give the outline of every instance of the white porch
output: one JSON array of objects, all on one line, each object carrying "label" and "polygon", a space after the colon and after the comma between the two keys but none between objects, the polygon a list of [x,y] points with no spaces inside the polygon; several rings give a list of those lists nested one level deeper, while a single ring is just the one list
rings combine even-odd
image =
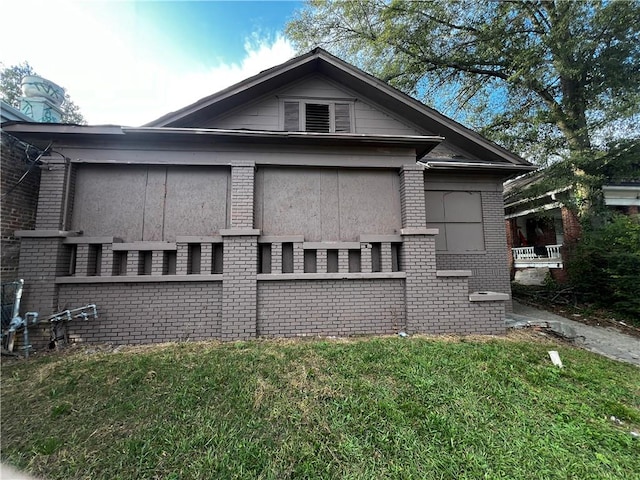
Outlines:
[{"label": "white porch", "polygon": [[[545,267],[550,268],[563,268],[563,261],[561,253],[561,244],[547,245],[543,247],[535,247],[531,246],[512,248],[515,268],[541,268]],[[540,251],[544,247],[544,252]]]}]

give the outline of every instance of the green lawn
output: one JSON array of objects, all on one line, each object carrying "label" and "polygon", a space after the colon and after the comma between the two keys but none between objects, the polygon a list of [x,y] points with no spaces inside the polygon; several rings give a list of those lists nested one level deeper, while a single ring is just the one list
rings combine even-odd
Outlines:
[{"label": "green lawn", "polygon": [[[485,478],[526,479],[640,479],[640,441],[629,433],[640,428],[640,369],[561,344],[535,340],[533,334],[519,333],[505,339],[370,338],[351,340],[260,341],[233,343],[186,343],[87,353],[87,346],[60,354],[2,364],[2,460],[43,478],[60,479],[372,478],[469,479]],[[547,356],[548,349],[558,349],[566,368],[553,367]],[[612,414],[624,422],[621,426],[610,420]]]}]

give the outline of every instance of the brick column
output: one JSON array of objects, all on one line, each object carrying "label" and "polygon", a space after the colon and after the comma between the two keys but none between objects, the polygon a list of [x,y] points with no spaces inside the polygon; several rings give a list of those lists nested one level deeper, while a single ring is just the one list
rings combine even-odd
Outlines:
[{"label": "brick column", "polygon": [[201,255],[200,274],[211,274],[213,270],[213,244],[209,243],[201,243]]},{"label": "brick column", "polygon": [[419,165],[415,164],[413,165],[404,165],[401,170],[400,175],[401,213],[402,219],[402,228],[408,228],[414,227],[423,228],[426,226],[426,211],[424,191],[424,168]]},{"label": "brick column", "polygon": [[271,244],[271,273],[278,274],[282,273],[282,243],[276,242]]},{"label": "brick column", "polygon": [[568,261],[570,261],[576,246],[579,241],[582,234],[582,228],[580,222],[576,213],[563,205],[561,208],[561,215],[564,235],[563,236],[563,245],[561,250],[561,254],[563,259],[563,270],[566,274],[566,266]]},{"label": "brick column", "polygon": [[361,273],[372,273],[372,249],[370,243],[362,242],[361,245]]},{"label": "brick column", "polygon": [[341,273],[348,273],[349,271],[349,250],[345,249],[340,249],[338,252],[338,271]]},{"label": "brick column", "polygon": [[[19,269],[19,277],[25,280],[24,290],[20,309],[22,314],[28,311],[37,312],[42,320],[66,306],[58,305],[58,290],[54,278],[69,274],[70,255],[72,248],[68,245],[63,244],[63,239],[70,234],[64,231],[70,222],[73,186],[71,166],[65,159],[53,157],[42,157],[39,194],[35,226],[35,230],[16,231],[15,236],[21,238]],[[41,323],[42,328],[33,332],[32,344],[38,348],[45,346],[48,341],[48,325]],[[89,250],[81,252],[81,269],[87,270],[89,262]]]},{"label": "brick column", "polygon": [[70,173],[71,165],[61,158],[43,158],[43,164],[41,167],[41,177],[36,220],[36,230],[64,230],[67,226],[63,222],[71,210],[71,199],[67,192],[67,178]]},{"label": "brick column", "polygon": [[293,253],[294,273],[304,273],[304,251],[302,242],[293,242]]},{"label": "brick column", "polygon": [[258,238],[260,231],[253,228],[254,216],[254,189],[255,167],[254,161],[233,163],[231,174],[231,203],[230,228],[220,232],[224,242],[221,338],[225,340],[235,340],[255,337],[257,328],[257,284],[258,262]]},{"label": "brick column", "polygon": [[103,243],[102,246],[102,253],[100,269],[100,276],[113,276],[114,258],[113,251],[113,247],[112,243]]},{"label": "brick column", "polygon": [[90,248],[88,244],[79,244],[76,249],[76,253],[75,276],[85,276],[89,275],[89,262],[90,264],[89,254]]},{"label": "brick column", "polygon": [[317,273],[327,273],[327,249],[318,249],[316,252],[316,269]]},{"label": "brick column", "polygon": [[400,184],[403,245],[401,259],[401,269],[406,273],[405,288],[405,296],[407,331],[413,333],[420,331],[420,325],[424,323],[424,317],[429,316],[430,290],[435,283],[436,275],[435,235],[438,229],[426,229],[426,211],[424,191],[424,178],[423,167],[419,165],[404,165],[400,173]]},{"label": "brick column", "polygon": [[392,265],[392,248],[390,242],[381,242],[381,272],[390,272],[393,270]]},{"label": "brick column", "polygon": [[[56,237],[26,236],[30,234],[35,235],[33,231],[18,232],[21,238],[21,247],[19,267],[20,278],[25,280],[20,312],[23,316],[27,312],[38,312],[41,321],[67,305],[58,305],[58,289],[55,283],[55,277],[68,274],[71,248],[64,244],[61,236]],[[43,321],[37,330],[30,330],[31,343],[37,349],[46,348],[49,338],[49,326]]]},{"label": "brick column", "polygon": [[186,275],[188,271],[188,243],[180,242],[176,242],[176,275]]},{"label": "brick column", "polygon": [[230,228],[234,229],[239,228],[253,229],[254,217],[254,189],[255,163],[250,161],[237,163],[232,166],[231,179],[231,221]]},{"label": "brick column", "polygon": [[161,250],[153,250],[152,253],[151,271],[151,275],[159,275],[157,276],[163,275],[165,269],[166,263],[165,251]]}]

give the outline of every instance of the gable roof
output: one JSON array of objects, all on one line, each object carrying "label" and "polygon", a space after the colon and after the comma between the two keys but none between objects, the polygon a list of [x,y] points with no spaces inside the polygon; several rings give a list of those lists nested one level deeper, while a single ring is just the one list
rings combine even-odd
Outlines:
[{"label": "gable roof", "polygon": [[[179,127],[188,128],[225,112],[307,75],[314,73],[320,73],[348,87],[352,90],[377,103],[385,106],[415,124],[436,135],[441,136],[462,149],[474,154],[486,162],[503,164],[525,170],[536,168],[527,161],[402,92],[318,47],[309,52],[267,70],[174,112],[169,113],[143,126],[146,127]],[[445,162],[435,161],[436,168],[442,168]],[[455,158],[445,163],[456,164]]]}]

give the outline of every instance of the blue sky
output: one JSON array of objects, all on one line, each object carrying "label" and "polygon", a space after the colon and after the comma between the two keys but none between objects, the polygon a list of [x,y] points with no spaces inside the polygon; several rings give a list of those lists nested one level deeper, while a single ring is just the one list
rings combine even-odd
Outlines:
[{"label": "blue sky", "polygon": [[1,6],[3,38],[12,38],[11,42],[4,41],[0,53],[0,61],[5,67],[26,61],[41,75],[65,87],[90,124],[140,125],[293,57],[295,52],[283,33],[286,23],[296,9],[302,7],[302,2],[286,1],[149,1],[5,0]]}]

